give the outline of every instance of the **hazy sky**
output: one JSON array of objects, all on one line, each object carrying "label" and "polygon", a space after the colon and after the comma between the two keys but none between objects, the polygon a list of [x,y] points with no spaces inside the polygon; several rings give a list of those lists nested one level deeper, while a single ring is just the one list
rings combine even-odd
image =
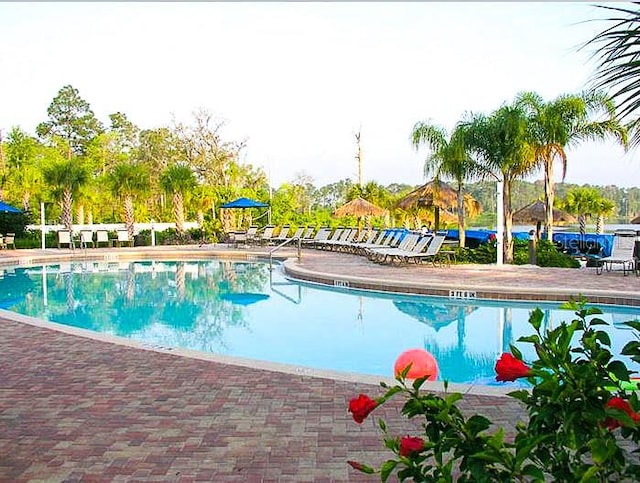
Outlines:
[{"label": "hazy sky", "polygon": [[[266,168],[275,187],[301,173],[311,176],[316,186],[357,176],[355,132],[361,130],[365,182],[418,184],[424,181],[422,168],[426,151],[415,152],[408,139],[414,123],[424,119],[450,130],[466,111],[489,113],[522,91],[533,89],[549,101],[562,93],[576,93],[584,89],[594,69],[587,51],[577,49],[607,24],[584,21],[607,15],[587,2],[527,3],[440,2],[408,3],[238,3],[0,3],[0,127],[5,133],[15,124],[32,133],[38,123],[47,120],[46,109],[61,87],[71,83],[106,125],[109,114],[120,110],[142,129],[168,125],[173,117],[188,122],[193,111],[203,107],[228,122],[222,132],[224,139],[248,141],[242,161]],[[569,151],[567,182],[637,187],[640,177],[640,155],[613,145],[588,143]]]}]

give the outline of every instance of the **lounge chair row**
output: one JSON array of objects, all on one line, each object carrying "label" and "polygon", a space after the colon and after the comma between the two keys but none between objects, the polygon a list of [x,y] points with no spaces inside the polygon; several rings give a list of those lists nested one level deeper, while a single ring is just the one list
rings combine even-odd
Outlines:
[{"label": "lounge chair row", "polygon": [[94,239],[94,232],[90,230],[81,230],[77,236],[73,236],[72,232],[66,231],[57,231],[57,244],[58,248],[64,248],[65,246],[72,249],[76,247],[86,248],[90,247],[99,247],[101,243],[105,246],[115,246],[119,247],[124,245],[133,246],[133,242],[127,230],[117,230],[117,236],[113,239],[109,238],[109,232],[105,230],[96,230]]},{"label": "lounge chair row", "polygon": [[318,231],[313,239],[301,240],[305,246],[318,249],[348,252],[365,256],[371,261],[384,264],[389,263],[402,264],[412,262],[430,261],[434,265],[443,260],[450,263],[453,252],[448,250],[442,250],[446,236],[446,232],[441,232],[436,234],[422,235],[395,229],[360,231],[354,228],[336,228],[332,234],[330,229],[324,228]]}]

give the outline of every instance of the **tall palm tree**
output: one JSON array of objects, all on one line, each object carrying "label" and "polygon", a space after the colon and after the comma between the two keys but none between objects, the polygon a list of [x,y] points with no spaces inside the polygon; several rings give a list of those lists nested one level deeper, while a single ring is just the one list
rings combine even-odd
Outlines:
[{"label": "tall palm tree", "polygon": [[130,239],[133,241],[135,216],[134,207],[134,199],[148,190],[150,185],[150,178],[149,173],[144,165],[138,164],[121,163],[113,167],[108,177],[108,183],[111,190],[114,195],[122,198],[123,202],[123,215],[125,223]]},{"label": "tall palm tree", "polygon": [[605,90],[616,105],[616,109],[621,120],[630,119],[628,127],[632,134],[631,144],[636,145],[640,144],[640,130],[638,130],[638,116],[634,114],[640,107],[640,64],[638,60],[638,50],[640,46],[640,2],[633,2],[632,6],[627,7],[607,5],[597,5],[611,13],[611,17],[604,20],[610,25],[586,43],[582,48],[595,48],[593,55],[598,65],[597,69],[591,81],[592,87],[597,90],[601,89]]},{"label": "tall palm tree", "polygon": [[168,167],[161,175],[160,180],[162,188],[173,196],[173,212],[177,231],[180,236],[184,233],[184,223],[185,219],[184,210],[184,194],[196,187],[197,183],[195,175],[189,166],[177,164]]},{"label": "tall palm tree", "polygon": [[482,171],[482,167],[474,160],[466,146],[464,137],[461,129],[456,128],[448,139],[444,128],[425,122],[417,122],[414,127],[411,134],[412,144],[417,151],[421,145],[426,145],[431,152],[425,161],[424,168],[425,178],[429,178],[432,173],[438,182],[441,178],[451,178],[455,181],[457,197],[457,212],[459,232],[459,243],[461,247],[465,247],[465,197],[464,184],[468,180],[477,176]]},{"label": "tall palm tree", "polygon": [[512,215],[511,196],[513,183],[517,180],[525,177],[533,172],[536,167],[534,151],[530,143],[527,117],[523,109],[516,105],[504,105],[489,116],[481,115],[474,115],[459,125],[462,134],[468,147],[485,167],[485,172],[490,172],[493,178],[504,183],[502,202],[504,210],[504,236],[503,255],[506,263],[513,263]]},{"label": "tall palm tree", "polygon": [[596,92],[587,92],[576,95],[562,95],[552,101],[546,102],[537,93],[527,92],[519,95],[515,103],[526,112],[530,125],[531,143],[535,153],[536,160],[544,170],[545,214],[545,231],[548,240],[552,240],[553,230],[553,212],[554,198],[553,167],[556,160],[562,163],[563,181],[566,174],[567,162],[566,148],[575,145],[584,140],[604,139],[608,135],[612,135],[626,147],[627,143],[627,131],[616,118],[613,102],[602,93]]},{"label": "tall palm tree", "polygon": [[72,158],[67,160],[55,162],[43,170],[44,179],[53,189],[55,194],[60,198],[61,208],[61,222],[69,232],[72,230],[72,212],[73,196],[78,193],[80,187],[88,181],[89,177],[89,173],[87,169],[76,160]]}]

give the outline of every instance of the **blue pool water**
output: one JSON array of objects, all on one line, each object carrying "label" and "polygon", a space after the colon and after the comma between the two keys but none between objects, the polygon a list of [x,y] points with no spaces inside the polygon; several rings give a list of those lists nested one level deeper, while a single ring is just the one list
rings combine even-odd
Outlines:
[{"label": "blue pool water", "polygon": [[[208,260],[172,262],[90,262],[59,264],[9,270],[0,279],[0,308],[68,325],[142,341],[151,345],[189,349],[315,368],[392,377],[394,361],[401,352],[410,348],[424,348],[433,354],[439,365],[438,379],[456,383],[492,384],[494,377],[494,365],[498,356],[520,337],[533,333],[527,321],[529,313],[536,306],[544,309],[547,328],[572,319],[574,313],[559,310],[557,304],[531,304],[511,302],[459,301],[441,298],[336,290],[288,281],[278,268],[271,272],[267,263]],[[618,354],[633,333],[620,323],[640,318],[640,310],[621,307],[602,307],[607,311],[603,318],[609,322],[614,354]],[[518,344],[526,360],[535,358],[529,344]],[[639,370],[626,360],[629,367]]]}]

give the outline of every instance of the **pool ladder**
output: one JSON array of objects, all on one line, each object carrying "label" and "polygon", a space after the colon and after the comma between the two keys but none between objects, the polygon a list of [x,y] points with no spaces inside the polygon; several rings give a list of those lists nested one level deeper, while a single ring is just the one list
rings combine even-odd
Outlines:
[{"label": "pool ladder", "polygon": [[297,256],[298,260],[301,260],[301,237],[296,237],[294,238],[289,238],[285,240],[281,243],[269,251],[269,255],[270,271],[273,270],[273,255],[276,251],[290,243],[294,241],[297,242]]}]

